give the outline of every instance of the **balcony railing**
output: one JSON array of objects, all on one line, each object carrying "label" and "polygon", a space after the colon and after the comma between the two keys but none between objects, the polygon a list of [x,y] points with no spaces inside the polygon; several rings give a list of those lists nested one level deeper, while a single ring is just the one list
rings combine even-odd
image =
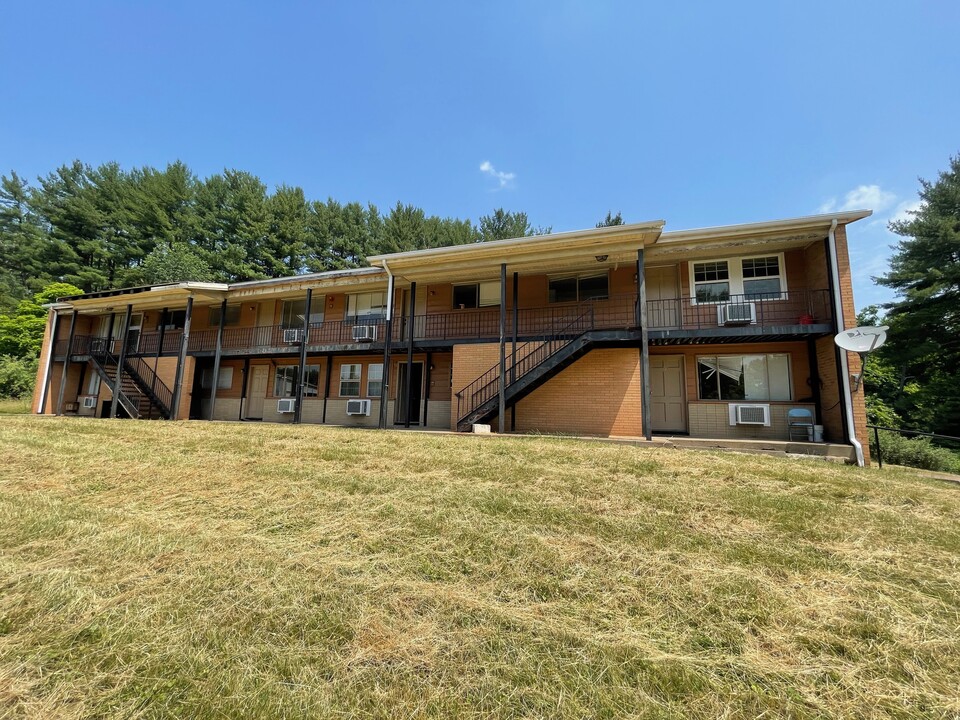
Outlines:
[{"label": "balcony railing", "polygon": [[[647,304],[647,324],[650,331],[667,330],[707,332],[733,326],[762,327],[826,324],[831,322],[830,295],[828,290],[793,290],[758,295],[733,295],[721,302],[698,302],[692,297],[650,300]],[[546,338],[589,311],[594,329],[638,329],[636,294],[625,294],[577,303],[557,303],[544,307],[520,309],[516,313],[516,335],[525,340]],[[398,313],[393,321],[391,343],[407,343],[412,330],[414,341],[436,341],[497,340],[499,336],[499,307],[492,307],[415,316],[412,320]],[[382,347],[387,324],[380,318],[360,318],[355,320],[329,321],[310,324],[306,343],[311,347],[375,345]],[[300,348],[299,332],[293,338],[286,336],[287,331],[302,329],[271,325],[262,327],[225,328],[222,341],[224,352],[278,352]],[[131,336],[128,355],[176,354],[180,348],[182,329],[169,329]],[[192,330],[187,351],[195,353],[215,351],[218,330],[214,329]],[[358,324],[374,328],[374,343],[363,343],[354,339],[354,331]],[[90,336],[76,336],[71,355],[89,355]],[[514,336],[514,313],[511,308],[506,315],[506,337]],[[56,343],[56,355],[65,354],[67,343],[65,339]],[[113,340],[112,352],[119,353],[120,340]]]}]

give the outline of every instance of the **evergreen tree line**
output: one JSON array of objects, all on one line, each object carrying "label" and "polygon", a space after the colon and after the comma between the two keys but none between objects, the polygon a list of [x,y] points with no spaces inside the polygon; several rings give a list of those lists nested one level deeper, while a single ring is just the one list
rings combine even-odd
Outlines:
[{"label": "evergreen tree line", "polygon": [[372,204],[308,199],[301,188],[282,185],[271,193],[260,179],[248,172],[230,169],[200,180],[180,161],[161,169],[146,167],[126,171],[115,162],[94,167],[76,161],[30,183],[15,172],[0,177],[0,310],[8,309],[52,282],[66,282],[85,291],[181,280],[243,281],[362,266],[367,255],[463,244],[544,233],[551,229],[532,226],[525,213],[498,209],[478,221],[428,216],[422,209],[399,202],[385,213]]}]

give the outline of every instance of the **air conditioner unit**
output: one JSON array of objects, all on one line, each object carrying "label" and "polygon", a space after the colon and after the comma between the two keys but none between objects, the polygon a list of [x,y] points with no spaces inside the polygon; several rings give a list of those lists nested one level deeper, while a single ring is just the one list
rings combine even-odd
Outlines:
[{"label": "air conditioner unit", "polygon": [[731,426],[740,425],[752,425],[771,426],[770,413],[770,406],[766,404],[729,404],[729,421]]},{"label": "air conditioner unit", "polygon": [[756,322],[756,308],[755,303],[731,303],[718,305],[717,309],[719,325],[733,325],[752,324]]},{"label": "air conditioner unit", "polygon": [[353,341],[363,343],[374,342],[376,339],[376,331],[377,329],[375,325],[355,325],[353,328]]},{"label": "air conditioner unit", "polygon": [[64,404],[64,408],[65,412],[76,412],[78,409],[78,403],[74,402],[68,402]]},{"label": "air conditioner unit", "polygon": [[349,416],[369,416],[371,411],[371,401],[368,399],[357,399],[355,400],[348,400],[347,403],[346,414]]},{"label": "air conditioner unit", "polygon": [[302,333],[301,329],[283,329],[283,342],[288,344],[299,343],[301,339]]},{"label": "air conditioner unit", "polygon": [[82,399],[82,408],[87,409],[92,409],[96,408],[97,402],[97,396],[83,396]]},{"label": "air conditioner unit", "polygon": [[283,398],[278,400],[277,413],[286,414],[295,412],[295,398]]}]

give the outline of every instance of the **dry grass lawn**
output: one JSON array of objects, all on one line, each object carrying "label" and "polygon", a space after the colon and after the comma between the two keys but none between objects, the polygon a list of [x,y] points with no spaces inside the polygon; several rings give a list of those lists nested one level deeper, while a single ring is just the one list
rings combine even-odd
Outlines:
[{"label": "dry grass lawn", "polygon": [[173,423],[12,417],[0,419],[0,717],[365,718],[757,718],[944,718],[960,716],[960,487],[903,471],[879,472],[816,462],[535,438],[474,437],[254,424]]}]

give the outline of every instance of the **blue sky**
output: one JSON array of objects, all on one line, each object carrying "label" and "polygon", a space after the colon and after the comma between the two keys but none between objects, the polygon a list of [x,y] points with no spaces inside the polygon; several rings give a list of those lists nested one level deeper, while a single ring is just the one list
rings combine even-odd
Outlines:
[{"label": "blue sky", "polygon": [[787,217],[852,206],[873,208],[875,216],[850,228],[858,307],[892,297],[869,278],[884,271],[893,237],[885,222],[915,203],[919,177],[932,179],[960,149],[960,2],[904,2],[598,2],[207,2],[188,2],[8,3],[0,17],[0,57],[5,77],[0,127],[0,170],[35,177],[75,158],[94,164],[115,160],[128,167],[183,160],[201,177],[230,167],[252,171],[268,184],[301,185],[311,198],[370,201],[385,209],[400,200],[439,215],[477,218],[497,207],[526,211],[535,224],[563,230],[591,227],[611,209],[630,221],[665,219],[670,230]]}]

